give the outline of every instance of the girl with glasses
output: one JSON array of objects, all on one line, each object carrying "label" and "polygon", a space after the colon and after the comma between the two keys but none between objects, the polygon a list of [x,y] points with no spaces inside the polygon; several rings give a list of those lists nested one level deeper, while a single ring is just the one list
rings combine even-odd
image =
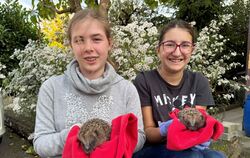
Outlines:
[{"label": "girl with glasses", "polygon": [[220,152],[209,149],[210,141],[206,141],[191,148],[179,151],[166,149],[166,142],[167,130],[172,121],[169,114],[173,108],[182,108],[186,105],[205,110],[208,105],[210,106],[215,104],[213,99],[208,80],[200,73],[187,70],[186,67],[195,48],[194,42],[195,38],[194,30],[190,24],[181,20],[174,20],[164,27],[161,32],[159,38],[159,43],[156,50],[160,63],[159,67],[153,70],[139,73],[134,82],[139,94],[141,102],[144,126],[144,129],[146,134],[147,142],[143,149],[135,154],[133,158],[185,158],[224,158],[225,156]]}]

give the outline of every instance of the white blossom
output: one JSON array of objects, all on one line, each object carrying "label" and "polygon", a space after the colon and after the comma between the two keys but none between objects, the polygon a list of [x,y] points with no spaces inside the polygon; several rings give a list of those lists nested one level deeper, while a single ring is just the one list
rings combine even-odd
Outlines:
[{"label": "white blossom", "polygon": [[[239,90],[241,88],[247,88],[246,86],[239,83],[233,80],[230,80],[224,77],[223,77],[227,72],[227,71],[238,67],[243,65],[237,62],[233,62],[229,64],[226,62],[236,56],[240,56],[244,55],[240,52],[235,52],[233,51],[223,55],[224,47],[225,49],[225,44],[228,40],[220,34],[220,32],[225,24],[230,24],[231,20],[232,14],[220,15],[219,20],[212,20],[209,26],[204,27],[199,34],[197,40],[195,53],[192,56],[188,67],[193,70],[201,72],[208,78],[212,89],[212,91],[215,95],[214,95],[217,100],[217,105],[219,100],[224,103],[229,101],[234,98],[234,94],[235,90]],[[225,92],[224,91],[221,98],[216,93],[216,89],[218,86],[228,88]]]},{"label": "white blossom", "polygon": [[34,107],[36,102],[38,91],[40,87],[42,82],[49,78],[50,76],[63,73],[66,67],[66,64],[69,63],[72,58],[69,52],[64,52],[57,48],[52,48],[42,43],[38,43],[29,39],[29,43],[26,46],[24,50],[15,50],[11,57],[16,58],[20,60],[19,65],[20,68],[15,69],[10,72],[7,77],[10,81],[8,85],[3,90],[4,95],[15,94],[13,102],[9,105],[15,112],[19,113],[36,109]]},{"label": "white blossom", "polygon": [[[157,64],[157,59],[155,51],[155,47],[157,42],[157,34],[158,36],[157,28],[151,23],[146,21],[134,22],[130,23],[126,26],[120,26],[118,25],[113,28],[113,32],[121,32],[114,35],[115,47],[112,51],[111,56],[114,60],[114,61],[118,66],[118,72],[124,77],[130,80],[133,80],[139,71],[149,70],[155,68]],[[143,36],[140,35],[143,34]]]}]

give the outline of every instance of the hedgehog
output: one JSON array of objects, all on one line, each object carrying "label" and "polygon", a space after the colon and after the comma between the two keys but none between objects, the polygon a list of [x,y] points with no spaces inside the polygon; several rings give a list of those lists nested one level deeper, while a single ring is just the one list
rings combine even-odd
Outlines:
[{"label": "hedgehog", "polygon": [[194,108],[190,107],[192,108],[185,108],[179,111],[178,113],[178,117],[181,123],[182,122],[186,127],[186,128],[192,131],[195,131],[205,126],[205,118],[202,114],[198,109]]},{"label": "hedgehog", "polygon": [[110,140],[111,127],[109,123],[101,119],[97,118],[94,118],[89,120],[83,124],[82,125],[78,134],[78,140],[82,148],[85,152],[86,154],[90,154],[96,147],[100,145],[106,141]]}]

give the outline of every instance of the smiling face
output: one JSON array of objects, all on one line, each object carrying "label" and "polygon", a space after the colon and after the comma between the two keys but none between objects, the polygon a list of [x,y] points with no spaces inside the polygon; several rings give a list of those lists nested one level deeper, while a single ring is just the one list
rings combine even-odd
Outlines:
[{"label": "smiling face", "polygon": [[[185,53],[180,51],[180,47],[177,47],[174,51],[170,52],[165,50],[163,44],[161,44],[158,46],[157,53],[159,58],[161,62],[161,66],[163,69],[165,71],[169,73],[174,73],[183,72],[190,59],[192,52],[193,48],[190,52],[191,53]],[[174,42],[178,45],[186,43],[193,43],[193,39],[192,36],[186,29],[182,28],[174,27],[176,28],[172,28],[166,31],[163,37],[162,42],[166,41],[170,41]]]},{"label": "smiling face", "polygon": [[111,39],[107,37],[105,30],[104,24],[96,19],[94,19],[90,17],[89,17],[75,23],[72,27],[71,32],[71,39],[70,44],[76,60],[78,61],[80,69],[80,71],[86,78],[91,79],[95,79],[101,77],[104,72],[106,61],[107,63],[108,54],[111,49]]}]

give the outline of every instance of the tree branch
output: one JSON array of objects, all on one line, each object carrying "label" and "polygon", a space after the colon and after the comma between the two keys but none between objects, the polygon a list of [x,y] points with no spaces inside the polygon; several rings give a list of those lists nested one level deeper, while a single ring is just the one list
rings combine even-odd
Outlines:
[{"label": "tree branch", "polygon": [[82,9],[81,5],[80,0],[69,0],[69,7],[65,9],[59,10],[54,6],[56,5],[47,5],[45,1],[43,0],[42,3],[43,1],[43,6],[46,8],[48,8],[52,10],[58,14],[69,13],[74,13],[80,10],[82,10]]}]

